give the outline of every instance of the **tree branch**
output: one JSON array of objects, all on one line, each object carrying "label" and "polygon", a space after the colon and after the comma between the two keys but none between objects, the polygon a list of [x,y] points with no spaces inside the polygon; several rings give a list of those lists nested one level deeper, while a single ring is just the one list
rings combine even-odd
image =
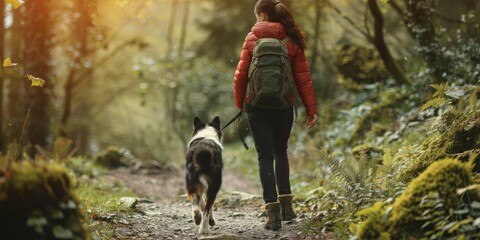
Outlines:
[{"label": "tree branch", "polygon": [[374,18],[374,44],[378,51],[385,65],[385,66],[392,76],[397,84],[405,84],[409,83],[409,81],[405,74],[393,57],[390,52],[384,38],[384,32],[383,34],[384,26],[384,19],[377,2],[377,0],[368,0],[368,6]]},{"label": "tree branch", "polygon": [[326,0],[326,4],[327,4],[334,9],[334,11],[345,19],[350,25],[364,36],[369,42],[373,42],[373,37],[366,32],[360,27],[355,23],[355,21],[350,18],[346,15],[332,3],[331,4],[330,0]]}]

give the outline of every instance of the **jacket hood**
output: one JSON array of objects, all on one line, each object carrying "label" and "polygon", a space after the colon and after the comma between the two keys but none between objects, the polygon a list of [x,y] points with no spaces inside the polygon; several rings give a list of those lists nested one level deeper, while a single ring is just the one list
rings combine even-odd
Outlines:
[{"label": "jacket hood", "polygon": [[277,22],[272,22],[264,21],[262,22],[258,22],[252,27],[251,31],[256,37],[261,38],[273,38],[282,39],[286,37],[286,32],[282,24]]}]

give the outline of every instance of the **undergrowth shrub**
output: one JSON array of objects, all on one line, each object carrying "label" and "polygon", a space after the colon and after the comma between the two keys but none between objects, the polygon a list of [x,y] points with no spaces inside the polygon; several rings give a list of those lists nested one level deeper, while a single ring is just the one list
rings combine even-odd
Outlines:
[{"label": "undergrowth shrub", "polygon": [[471,166],[454,159],[445,159],[433,163],[419,176],[410,183],[404,193],[394,202],[389,220],[392,230],[395,235],[399,235],[407,233],[413,236],[422,234],[418,227],[423,225],[425,221],[421,219],[422,213],[427,209],[424,204],[422,207],[422,199],[432,193],[438,194],[438,198],[443,200],[442,208],[447,212],[458,207],[463,200],[467,201],[480,200],[480,195],[476,190],[467,192],[465,198],[460,198],[457,193],[457,189],[466,187],[474,184],[473,178],[471,172]]},{"label": "undergrowth shrub", "polygon": [[[477,95],[478,87],[466,87],[459,89],[445,85],[434,85],[436,92],[432,101],[436,98],[453,95],[454,91],[456,98],[445,99],[445,106],[435,106],[439,109],[444,108],[444,112],[437,118],[438,122],[434,125],[438,133],[426,139],[423,143],[422,150],[414,154],[408,165],[400,175],[400,180],[407,182],[416,177],[434,162],[444,158],[455,158],[465,162],[469,162],[473,164],[475,172],[480,172],[480,114],[479,110],[480,101],[477,100]],[[432,108],[431,104],[427,102],[423,108]],[[453,103],[455,99],[456,104]]]},{"label": "undergrowth shrub", "polygon": [[62,166],[43,162],[35,163],[24,161],[22,162],[14,162],[10,168],[0,173],[0,226],[2,230],[0,232],[0,239],[89,239],[90,235],[83,225],[84,218],[79,201],[72,190],[72,182],[68,170]]},{"label": "undergrowth shrub", "polygon": [[126,165],[121,161],[124,157],[124,153],[122,153],[120,149],[112,146],[113,147],[109,147],[97,155],[94,160],[98,165],[109,168],[115,168],[120,167]]},{"label": "undergrowth shrub", "polygon": [[322,160],[328,163],[331,170],[331,175],[323,178],[323,187],[326,192],[318,201],[317,205],[318,211],[317,215],[313,217],[308,225],[310,229],[315,228],[319,228],[329,231],[334,231],[339,238],[348,238],[348,232],[344,231],[355,222],[355,213],[360,210],[377,202],[382,201],[397,196],[403,191],[404,187],[403,183],[394,181],[393,177],[397,172],[399,165],[393,163],[389,152],[385,150],[382,160],[383,165],[378,164],[367,157],[360,157],[357,159],[350,155],[337,154],[329,155],[323,152]]},{"label": "undergrowth shrub", "polygon": [[470,165],[454,159],[447,158],[433,163],[422,173],[410,183],[401,196],[394,201],[391,207],[375,207],[357,212],[362,217],[362,211],[370,214],[363,214],[368,217],[358,225],[357,234],[358,239],[372,239],[370,237],[389,236],[393,239],[455,239],[463,234],[468,239],[475,234],[478,234],[478,228],[472,224],[477,217],[477,224],[480,223],[479,213],[480,203],[480,194],[473,180]]}]

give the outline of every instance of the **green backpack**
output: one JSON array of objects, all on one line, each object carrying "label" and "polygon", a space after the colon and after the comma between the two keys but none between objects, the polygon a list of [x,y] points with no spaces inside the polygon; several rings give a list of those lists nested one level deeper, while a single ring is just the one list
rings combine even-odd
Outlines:
[{"label": "green backpack", "polygon": [[294,88],[295,84],[293,78],[291,67],[288,56],[288,51],[286,47],[286,43],[289,38],[287,37],[282,40],[271,38],[262,38],[256,41],[253,50],[253,56],[249,67],[248,78],[249,80],[247,94],[251,100],[250,105],[254,107],[270,109],[284,109],[292,106],[291,98],[294,93]]}]

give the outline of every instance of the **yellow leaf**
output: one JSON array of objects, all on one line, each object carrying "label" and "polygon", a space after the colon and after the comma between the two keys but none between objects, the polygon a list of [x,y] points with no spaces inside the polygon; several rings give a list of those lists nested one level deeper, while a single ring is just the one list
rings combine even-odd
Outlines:
[{"label": "yellow leaf", "polygon": [[348,228],[350,232],[355,234],[357,231],[357,225],[354,223],[350,223],[349,228]]},{"label": "yellow leaf", "polygon": [[27,75],[28,81],[29,79],[32,83],[31,86],[38,87],[43,87],[45,83],[45,80],[41,79],[42,78],[35,77],[31,75]]},{"label": "yellow leaf", "polygon": [[6,57],[8,58],[4,59],[3,63],[3,67],[7,68],[8,67],[12,67],[18,65],[17,63],[12,63],[11,59],[9,58],[11,57]]},{"label": "yellow leaf", "polygon": [[21,0],[6,0],[4,1],[8,4],[13,4],[11,5],[15,8],[13,9],[16,9],[22,5],[23,3],[23,1]]}]

